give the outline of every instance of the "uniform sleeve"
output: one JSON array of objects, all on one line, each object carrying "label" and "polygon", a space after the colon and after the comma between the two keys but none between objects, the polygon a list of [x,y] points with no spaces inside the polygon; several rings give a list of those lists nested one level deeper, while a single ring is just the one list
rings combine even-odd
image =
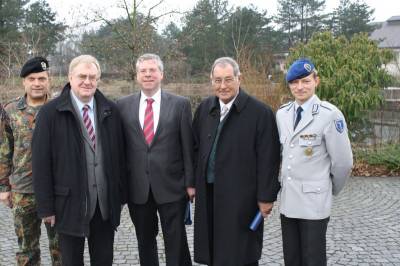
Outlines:
[{"label": "uniform sleeve", "polygon": [[280,163],[280,144],[277,126],[274,114],[271,109],[266,109],[260,121],[258,121],[256,146],[257,158],[257,199],[261,202],[273,202],[276,200],[280,187],[278,178]]},{"label": "uniform sleeve", "polygon": [[13,154],[14,141],[12,131],[10,124],[9,118],[7,114],[4,110],[1,110],[0,143],[0,192],[6,192],[11,190],[11,187],[9,183],[9,178],[11,174],[12,170]]},{"label": "uniform sleeve", "polygon": [[337,195],[341,191],[345,184],[351,172],[353,164],[353,158],[350,141],[348,136],[348,132],[346,123],[345,119],[343,115],[339,110],[335,110],[332,115],[329,124],[324,133],[325,137],[327,151],[329,155],[331,160],[330,173],[332,179],[333,187],[333,195]]},{"label": "uniform sleeve", "polygon": [[180,127],[180,134],[182,149],[182,153],[184,164],[185,187],[194,187],[194,183],[195,183],[194,179],[193,158],[194,139],[192,127],[192,117],[191,108],[189,100],[185,99],[183,105],[181,116]]}]

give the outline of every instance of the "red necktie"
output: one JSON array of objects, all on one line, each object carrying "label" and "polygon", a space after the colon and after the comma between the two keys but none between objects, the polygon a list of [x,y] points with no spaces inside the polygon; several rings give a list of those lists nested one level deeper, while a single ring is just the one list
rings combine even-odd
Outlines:
[{"label": "red necktie", "polygon": [[89,137],[92,141],[93,148],[95,149],[96,138],[95,133],[92,122],[88,114],[89,108],[88,104],[83,107],[83,121],[88,133]]},{"label": "red necktie", "polygon": [[147,105],[145,111],[145,116],[144,120],[143,129],[144,135],[147,143],[149,146],[154,137],[154,128],[153,111],[152,104],[154,101],[154,99],[150,98],[149,98],[145,101],[147,101]]}]

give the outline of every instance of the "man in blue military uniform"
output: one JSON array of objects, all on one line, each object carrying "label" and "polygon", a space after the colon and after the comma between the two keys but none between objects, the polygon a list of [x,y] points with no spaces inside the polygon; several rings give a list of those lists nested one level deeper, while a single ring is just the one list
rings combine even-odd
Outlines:
[{"label": "man in blue military uniform", "polygon": [[282,147],[281,184],[281,202],[280,206],[284,259],[286,265],[308,265],[326,265],[326,232],[332,204],[332,195],[337,195],[341,190],[350,174],[353,162],[352,153],[345,120],[343,115],[337,107],[325,101],[321,101],[314,93],[320,81],[313,63],[307,59],[299,59],[291,65],[286,76],[287,82],[295,101],[284,105],[277,111],[277,123]]}]

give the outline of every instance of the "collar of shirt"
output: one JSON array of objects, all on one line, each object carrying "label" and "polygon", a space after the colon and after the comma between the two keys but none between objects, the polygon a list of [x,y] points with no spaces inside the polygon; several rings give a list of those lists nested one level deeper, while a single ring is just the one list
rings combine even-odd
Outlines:
[{"label": "collar of shirt", "polygon": [[236,95],[231,101],[226,104],[224,103],[220,100],[219,99],[220,108],[221,113],[222,111],[224,106],[226,106],[228,108],[228,112],[225,114],[229,113],[229,111],[238,95],[238,92]]},{"label": "collar of shirt", "polygon": [[161,99],[161,88],[157,90],[157,91],[153,96],[149,97],[147,97],[142,91],[140,96],[139,113],[139,121],[142,128],[143,129],[144,120],[145,110],[147,106],[147,102],[146,100],[151,97],[154,101],[152,105],[153,111],[153,119],[154,127],[153,129],[155,133],[158,125],[160,113]]},{"label": "collar of shirt", "polygon": [[315,96],[314,94],[312,97],[311,97],[305,102],[301,105],[299,105],[295,100],[295,105],[294,114],[296,114],[296,112],[299,106],[301,106],[303,110],[303,114],[306,113],[306,112],[310,107],[313,100]]},{"label": "collar of shirt", "polygon": [[71,89],[71,93],[72,97],[77,105],[79,110],[81,111],[81,115],[83,115],[83,110],[82,110],[85,105],[88,105],[89,107],[89,112],[93,112],[94,98],[93,96],[90,101],[87,103],[83,103],[75,94]]},{"label": "collar of shirt", "polygon": [[160,104],[161,100],[161,89],[158,89],[156,93],[152,96],[150,97],[146,96],[142,91],[140,97],[140,102],[141,106],[143,104],[147,105],[147,101],[145,101],[149,98],[152,98],[154,100],[153,105],[156,104]]},{"label": "collar of shirt", "polygon": [[86,104],[87,105],[89,106],[88,115],[91,121],[95,132],[96,132],[96,126],[94,116],[94,97],[92,97],[90,101],[88,103],[84,103],[76,96],[72,90],[70,92],[72,98],[76,104],[76,105],[80,111],[81,118],[83,119],[83,108]]}]

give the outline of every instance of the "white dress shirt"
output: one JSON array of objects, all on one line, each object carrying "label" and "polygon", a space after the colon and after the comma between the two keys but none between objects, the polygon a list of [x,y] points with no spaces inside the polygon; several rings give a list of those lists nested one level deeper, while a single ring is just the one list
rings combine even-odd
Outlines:
[{"label": "white dress shirt", "polygon": [[[220,108],[220,112],[221,116],[220,117],[220,121],[222,121],[226,116],[229,112],[231,107],[232,107],[233,103],[235,100],[238,94],[236,94],[236,95],[231,101],[226,104],[224,103],[220,100],[219,99]],[[224,113],[224,108],[225,110],[227,107],[227,109]]]},{"label": "white dress shirt", "polygon": [[153,112],[154,132],[155,134],[158,125],[160,113],[161,99],[161,89],[160,89],[151,97],[147,97],[146,95],[141,92],[139,108],[139,119],[142,130],[143,129],[145,110],[147,106],[147,101],[145,101],[149,98],[152,98],[154,101],[152,105]]},{"label": "white dress shirt", "polygon": [[294,111],[293,115],[294,117],[293,122],[295,123],[296,118],[297,114],[297,109],[301,106],[303,110],[301,115],[302,119],[304,115],[310,106],[313,101],[315,94],[312,96],[305,102],[301,105],[298,104],[296,100],[294,103]]},{"label": "white dress shirt", "polygon": [[71,91],[72,99],[74,100],[77,106],[80,111],[81,118],[83,119],[83,108],[86,104],[87,105],[89,106],[88,115],[92,123],[93,128],[95,133],[96,133],[96,128],[94,116],[94,108],[93,110],[94,104],[94,97],[92,97],[90,101],[88,103],[84,103],[76,96],[72,90]]}]

